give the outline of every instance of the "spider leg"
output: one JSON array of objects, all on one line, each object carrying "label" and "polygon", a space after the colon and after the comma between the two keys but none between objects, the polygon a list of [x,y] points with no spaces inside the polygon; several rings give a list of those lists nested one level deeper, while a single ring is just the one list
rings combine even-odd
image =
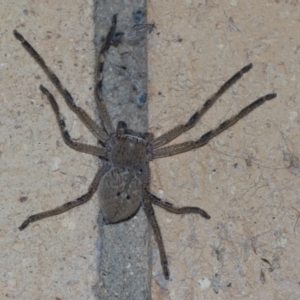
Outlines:
[{"label": "spider leg", "polygon": [[96,103],[98,110],[99,115],[105,129],[108,134],[112,134],[115,131],[110,117],[107,110],[105,103],[102,97],[102,85],[104,76],[103,73],[104,68],[105,54],[109,49],[116,30],[117,16],[116,13],[112,18],[112,24],[108,33],[104,40],[103,44],[100,50],[97,60],[95,74],[95,97]]},{"label": "spider leg", "polygon": [[59,107],[54,97],[45,87],[41,85],[40,89],[47,97],[55,114],[64,142],[70,147],[75,150],[81,152],[104,158],[106,157],[106,150],[103,148],[77,142],[74,142],[70,136],[65,124],[64,118],[60,112],[59,111]]},{"label": "spider leg", "polygon": [[226,91],[243,76],[243,74],[247,73],[253,66],[251,63],[243,68],[235,74],[219,88],[219,90],[209,98],[197,112],[192,115],[186,124],[182,124],[177,126],[159,137],[153,140],[152,145],[154,149],[162,146],[170,142],[176,138],[183,133],[194,127],[201,118],[211,107],[224,92]]},{"label": "spider leg", "polygon": [[63,205],[51,210],[36,214],[29,217],[23,222],[19,228],[19,230],[24,230],[29,224],[44,218],[50,217],[56,215],[61,214],[75,207],[85,203],[90,200],[97,189],[100,181],[103,175],[108,171],[108,166],[104,166],[98,170],[93,180],[88,189],[88,192],[80,197],[73,201],[68,202]]},{"label": "spider leg", "polygon": [[168,262],[165,250],[161,233],[160,228],[156,219],[154,210],[151,203],[151,199],[149,197],[148,193],[144,192],[143,202],[143,206],[144,210],[153,230],[154,235],[156,242],[157,242],[160,255],[160,258],[164,276],[166,280],[170,280],[169,279],[170,274],[169,273]]},{"label": "spider leg", "polygon": [[198,207],[188,207],[190,206],[182,207],[175,207],[172,203],[165,201],[164,201],[152,194],[153,193],[148,192],[148,194],[150,198],[152,203],[172,213],[177,214],[191,214],[191,213],[195,214],[199,214],[206,219],[210,219],[210,217],[207,212]]},{"label": "spider leg", "polygon": [[198,140],[186,142],[165,147],[158,149],[153,150],[153,159],[170,156],[189,151],[196,148],[202,147],[207,144],[210,140],[219,134],[233,125],[252,111],[267,101],[274,99],[277,95],[273,93],[259,98],[243,109],[236,115],[220,124],[218,127],[208,132],[201,136]]},{"label": "spider leg", "polygon": [[46,64],[44,60],[38,53],[22,35],[16,30],[13,31],[15,38],[20,41],[22,45],[25,49],[34,59],[40,66],[44,71],[47,76],[51,81],[63,97],[65,101],[68,106],[79,118],[91,132],[96,138],[102,142],[106,141],[108,137],[107,133],[93,121],[89,115],[81,108],[76,105],[73,98],[67,89],[63,87],[63,86],[58,78]]}]

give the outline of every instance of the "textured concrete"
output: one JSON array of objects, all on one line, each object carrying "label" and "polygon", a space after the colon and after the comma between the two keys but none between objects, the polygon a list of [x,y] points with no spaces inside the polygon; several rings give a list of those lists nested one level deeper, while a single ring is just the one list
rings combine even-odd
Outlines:
[{"label": "textured concrete", "polygon": [[44,84],[56,97],[71,134],[75,139],[89,143],[96,143],[95,139],[67,107],[61,97],[39,67],[25,51],[11,33],[16,27],[32,44],[44,58],[81,106],[93,115],[92,105],[93,97],[92,91],[94,63],[93,48],[93,2],[66,1],[62,4],[44,1],[1,2],[2,33],[1,38],[1,149],[1,189],[2,193],[1,212],[1,268],[0,299],[94,299],[91,288],[97,281],[96,269],[97,211],[95,198],[85,205],[62,215],[35,223],[22,232],[17,229],[23,220],[31,214],[56,207],[85,193],[97,166],[94,157],[72,151],[63,143],[51,108],[39,90],[39,85]]},{"label": "textured concrete", "polygon": [[[108,105],[109,112],[115,125],[121,120],[126,122],[129,128],[138,131],[146,131],[148,126],[147,119],[147,103],[141,104],[137,101],[141,95],[147,92],[147,58],[146,45],[147,31],[142,34],[133,27],[134,23],[133,12],[137,18],[142,16],[141,23],[146,23],[146,9],[144,0],[128,1],[120,0],[106,3],[102,1],[96,1],[95,24],[95,33],[97,42],[106,34],[107,30],[103,24],[110,24],[110,17],[118,11],[118,22],[117,31],[122,31],[124,35],[121,44],[116,48],[112,46],[106,58],[104,73],[103,94]],[[99,228],[98,247],[100,260],[98,264],[99,281],[93,290],[100,300],[127,299],[150,299],[151,266],[149,249],[150,229],[145,215],[141,208],[139,213],[128,221],[112,225],[104,225],[100,212],[98,222]]]},{"label": "textured concrete", "polygon": [[[76,102],[93,116],[95,112],[92,92],[95,50],[94,43],[94,3],[85,1],[66,1],[61,4],[20,0],[17,5],[2,2],[1,7],[3,33],[1,39],[1,95],[2,99],[1,114],[1,173],[2,209],[1,221],[0,299],[7,299],[127,299],[129,294],[136,298],[145,299],[150,297],[149,233],[145,216],[141,213],[129,222],[114,226],[98,226],[98,205],[96,196],[86,204],[61,215],[32,224],[22,232],[17,229],[23,220],[31,214],[56,207],[85,193],[97,169],[97,163],[93,157],[73,151],[63,143],[52,110],[38,88],[41,83],[48,87],[57,99],[72,137],[81,142],[96,144],[95,139],[67,107],[61,97],[40,68],[11,34],[16,27],[44,58],[75,98]],[[147,123],[147,105],[138,105],[136,101],[139,94],[146,91],[147,69],[145,42],[131,40],[133,49],[138,49],[143,44],[143,63],[139,62],[141,70],[131,68],[138,53],[126,53],[123,43],[116,49],[112,49],[112,56],[108,58],[104,92],[107,96],[114,123],[121,119],[135,129],[145,130]],[[119,30],[129,32],[134,23],[132,14],[135,9],[146,9],[139,0],[124,8],[101,3],[107,9],[97,13],[98,24],[96,28],[98,39],[108,31],[112,14],[119,12]],[[117,64],[126,65],[127,71],[120,70],[116,76],[109,69],[119,70]],[[134,114],[132,107],[138,108]],[[134,115],[129,119],[128,112]],[[134,85],[138,79],[138,88]],[[134,278],[138,272],[138,281]]]},{"label": "textured concrete", "polygon": [[[277,99],[265,104],[201,149],[169,158],[160,159],[151,164],[152,174],[152,190],[168,200],[179,205],[199,205],[213,217],[209,221],[190,215],[181,217],[156,209],[170,263],[171,280],[167,285],[159,280],[160,266],[158,258],[154,263],[152,289],[152,299],[299,299],[300,262],[298,257],[300,225],[296,224],[300,209],[299,170],[300,143],[299,118],[300,99],[299,92],[299,47],[300,43],[299,28],[299,13],[300,5],[298,1],[173,1],[157,1],[151,0],[148,7],[148,22],[156,21],[157,34],[150,37],[148,52],[149,62],[149,116],[150,130],[158,136],[180,122],[186,122],[196,109],[226,80],[242,67],[251,62],[255,66],[215,104],[194,129],[179,138],[175,142],[195,139],[232,115],[260,96],[272,92],[278,93]],[[157,247],[153,242],[154,253]]]},{"label": "textured concrete", "polygon": [[[226,119],[260,96],[270,92],[277,92],[278,98],[260,108],[212,141],[206,147],[170,158],[160,159],[151,163],[153,193],[178,205],[198,205],[211,214],[211,220],[207,221],[195,216],[175,216],[157,208],[157,215],[163,235],[171,270],[171,280],[167,283],[162,279],[157,247],[152,237],[151,247],[153,268],[152,299],[299,299],[299,242],[300,226],[297,222],[300,210],[299,169],[300,146],[299,117],[299,11],[300,7],[297,1],[176,1],[161,1],[151,0],[148,4],[148,22],[155,22],[158,30],[149,36],[148,51],[149,84],[148,93],[150,131],[157,135],[186,120],[220,85],[244,65],[253,62],[254,68],[223,96],[194,129],[180,137],[178,141],[194,139]],[[57,206],[84,193],[97,167],[94,158],[70,150],[61,140],[51,109],[37,88],[42,82],[55,94],[73,136],[81,141],[95,143],[94,139],[66,107],[43,73],[13,37],[12,30],[16,28],[25,35],[53,68],[83,108],[93,114],[94,33],[92,1],[65,1],[61,4],[44,1],[29,1],[21,0],[16,3],[5,1],[1,3],[1,50],[0,73],[1,97],[0,172],[1,176],[0,259],[0,299],[96,299],[91,288],[98,282],[97,267],[98,210],[96,196],[87,204],[66,214],[36,223],[21,233],[16,229],[29,214]]]}]

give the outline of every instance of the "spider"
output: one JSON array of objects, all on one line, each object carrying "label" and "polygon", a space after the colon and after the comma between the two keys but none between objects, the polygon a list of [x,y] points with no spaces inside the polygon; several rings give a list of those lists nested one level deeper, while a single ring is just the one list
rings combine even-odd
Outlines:
[{"label": "spider", "polygon": [[202,135],[199,139],[169,146],[164,146],[180,135],[195,126],[204,114],[209,110],[219,97],[252,68],[252,63],[245,66],[221,86],[218,91],[207,100],[200,109],[193,114],[186,123],[177,126],[159,137],[154,138],[153,134],[146,132],[136,132],[127,127],[125,121],[119,121],[115,130],[102,97],[102,91],[104,60],[105,55],[114,41],[117,23],[117,15],[113,15],[111,26],[106,36],[103,40],[103,44],[99,52],[95,75],[95,83],[94,94],[98,112],[102,125],[98,125],[83,109],[77,106],[68,90],[64,88],[57,76],[52,72],[43,59],[30,44],[16,29],[13,33],[15,37],[40,66],[62,96],[69,107],[99,141],[99,146],[88,145],[74,141],[69,134],[65,124],[64,118],[54,97],[45,86],[40,85],[40,90],[47,98],[55,114],[62,137],[65,143],[74,150],[96,156],[103,160],[103,165],[98,170],[86,193],[75,200],[66,203],[54,209],[29,216],[18,229],[23,230],[31,223],[41,219],[63,213],[90,200],[99,186],[100,192],[100,207],[105,224],[111,224],[125,221],[133,217],[142,206],[151,225],[158,246],[164,278],[168,280],[170,276],[167,257],[159,225],[156,219],[153,204],[175,214],[197,214],[206,219],[210,219],[209,213],[198,207],[177,207],[170,203],[162,200],[149,191],[150,174],[149,169],[149,161],[156,159],[175,155],[202,147],[219,134],[233,125],[252,111],[267,101],[275,98],[277,94],[271,93],[259,98],[244,108],[237,114],[222,123],[216,128]]}]

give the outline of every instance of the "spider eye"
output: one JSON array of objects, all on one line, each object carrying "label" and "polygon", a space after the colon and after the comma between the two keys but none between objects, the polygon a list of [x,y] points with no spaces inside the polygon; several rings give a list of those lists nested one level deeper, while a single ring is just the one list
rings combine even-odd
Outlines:
[{"label": "spider eye", "polygon": [[130,195],[127,195],[126,199],[130,199]]},{"label": "spider eye", "polygon": [[117,127],[119,129],[126,129],[127,128],[127,124],[123,121],[119,121]]},{"label": "spider eye", "polygon": [[121,193],[119,192],[117,192],[117,196],[120,196]]}]

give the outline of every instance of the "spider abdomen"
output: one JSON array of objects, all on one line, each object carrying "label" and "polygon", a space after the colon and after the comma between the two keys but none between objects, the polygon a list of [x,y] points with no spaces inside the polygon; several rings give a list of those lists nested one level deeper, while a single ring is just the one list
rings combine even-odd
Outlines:
[{"label": "spider abdomen", "polygon": [[140,206],[142,199],[142,187],[141,172],[139,171],[131,170],[127,168],[121,168],[117,167],[110,170],[102,177],[99,187],[100,199],[100,207],[106,224],[119,222],[130,218],[136,213]]}]

